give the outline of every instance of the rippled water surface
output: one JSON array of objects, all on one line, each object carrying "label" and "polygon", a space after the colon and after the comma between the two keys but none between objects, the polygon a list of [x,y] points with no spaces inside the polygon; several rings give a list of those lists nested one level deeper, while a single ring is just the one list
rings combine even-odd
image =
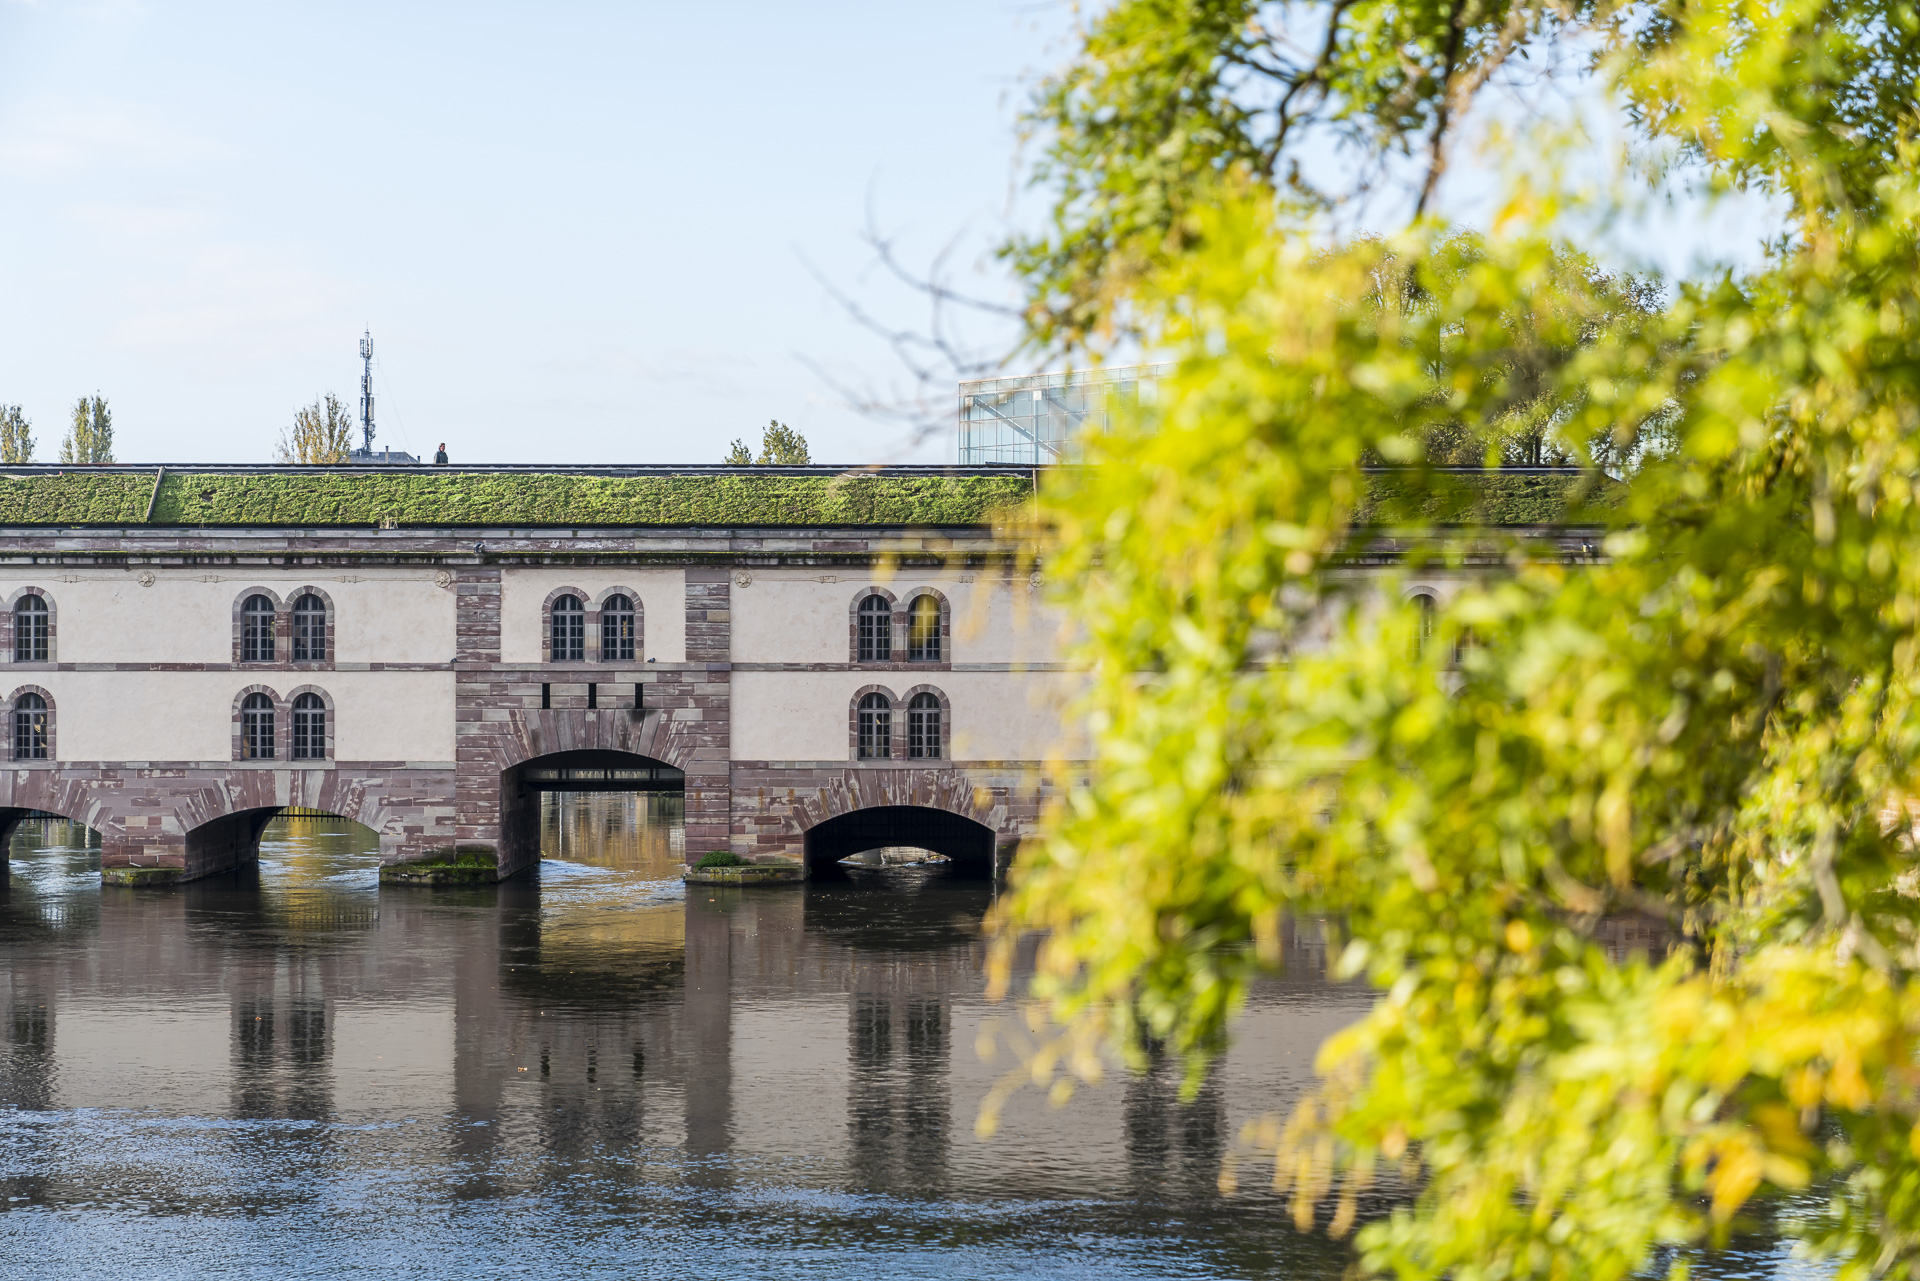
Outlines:
[{"label": "rippled water surface", "polygon": [[[1364,1009],[1366,993],[1327,985],[1312,930],[1297,933],[1286,976],[1256,992],[1225,1065],[1192,1105],[1180,1105],[1172,1073],[1110,1083],[1057,1110],[1022,1095],[991,1142],[972,1133],[979,1100],[1012,1061],[982,1059],[983,1030],[1010,1027],[1005,1008],[986,1003],[978,925],[992,889],[921,867],[857,872],[848,881],[742,892],[680,886],[675,800],[578,796],[550,802],[538,877],[486,890],[380,889],[373,834],[335,819],[282,818],[268,829],[257,873],[160,892],[102,888],[84,828],[30,822],[16,834],[0,917],[0,998],[7,1006],[0,1088],[0,1275],[127,1277],[484,1276],[861,1277],[1338,1277],[1349,1261],[1341,1246],[1288,1229],[1284,1208],[1257,1191],[1223,1199],[1215,1179],[1241,1124],[1296,1097],[1320,1039]],[[1779,1257],[1766,1250],[1725,1275],[1765,1275]]]}]

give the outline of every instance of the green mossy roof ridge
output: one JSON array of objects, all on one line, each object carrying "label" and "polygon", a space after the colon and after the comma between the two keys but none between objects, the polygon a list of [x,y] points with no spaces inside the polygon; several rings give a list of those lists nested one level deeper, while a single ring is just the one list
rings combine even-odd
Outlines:
[{"label": "green mossy roof ridge", "polygon": [[[562,473],[291,471],[165,473],[154,508],[153,524],[183,526],[439,526],[978,526],[991,524],[997,512],[1031,498],[1031,481],[1018,475],[844,473],[814,475],[729,473],[620,476]],[[1615,482],[1571,472],[1371,472],[1360,519],[1375,525],[1439,523],[1514,526],[1604,522],[1624,489]],[[75,471],[0,475],[0,526],[142,524],[154,486],[152,473]]]},{"label": "green mossy roof ridge", "polygon": [[729,474],[614,477],[552,473],[240,474],[168,473],[154,513],[154,523],[185,525],[358,525],[362,524],[528,526],[710,525],[741,526],[980,525],[990,523],[997,511],[1030,497],[1030,481],[1018,476],[892,476],[869,473],[817,476]]},{"label": "green mossy roof ridge", "polygon": [[0,475],[0,525],[126,524],[142,521],[153,486],[152,475],[72,472],[49,475]]},{"label": "green mossy roof ridge", "polygon": [[1568,524],[1604,524],[1625,493],[1624,486],[1600,474],[1572,471],[1490,471],[1476,472],[1385,472],[1368,475],[1368,494],[1357,515],[1360,523],[1380,526],[1434,524],[1503,527]]}]

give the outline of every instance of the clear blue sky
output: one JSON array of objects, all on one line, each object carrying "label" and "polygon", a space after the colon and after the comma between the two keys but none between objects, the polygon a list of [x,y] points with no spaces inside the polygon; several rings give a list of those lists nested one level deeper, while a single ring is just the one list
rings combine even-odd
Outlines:
[{"label": "clear blue sky", "polygon": [[[903,380],[885,345],[855,326],[808,272],[803,257],[891,324],[925,327],[925,306],[877,272],[860,237],[870,211],[921,265],[957,235],[963,280],[1007,224],[1023,78],[1061,57],[1070,14],[1054,3],[689,4],[584,2],[421,4],[0,0],[0,402],[22,404],[50,461],[75,397],[97,391],[110,399],[122,461],[264,461],[294,409],[327,390],[357,402],[359,333],[373,329],[382,442],[418,452],[446,439],[456,461],[710,462],[775,416],[804,431],[819,462],[952,458],[951,436],[918,442],[853,411],[807,363],[881,392]],[[989,267],[975,287],[1005,292]]]}]

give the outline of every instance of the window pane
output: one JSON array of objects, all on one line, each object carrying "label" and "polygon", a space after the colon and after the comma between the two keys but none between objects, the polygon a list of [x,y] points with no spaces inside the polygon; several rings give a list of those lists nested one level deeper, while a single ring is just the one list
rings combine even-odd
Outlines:
[{"label": "window pane", "polygon": [[44,600],[36,596],[25,596],[15,606],[15,662],[42,662],[48,660],[49,638],[49,614]]},{"label": "window pane", "polygon": [[275,642],[273,633],[274,611],[272,602],[266,596],[254,595],[245,602],[242,613],[242,651],[241,658],[243,662],[273,662],[275,657]]},{"label": "window pane", "polygon": [[935,597],[923,595],[915,599],[911,613],[909,635],[909,661],[936,662],[941,660],[941,635],[939,602]]},{"label": "window pane", "polygon": [[580,661],[584,656],[585,614],[579,598],[566,594],[556,600],[552,609],[552,661]]},{"label": "window pane", "polygon": [[860,703],[858,713],[858,756],[863,759],[883,759],[891,756],[891,706],[886,696],[876,693],[865,696]]},{"label": "window pane", "polygon": [[294,702],[291,753],[292,759],[324,759],[326,755],[326,713],[324,703],[316,694],[304,694]]},{"label": "window pane", "polygon": [[623,595],[613,595],[603,604],[600,620],[600,656],[603,661],[614,662],[633,661],[635,654],[637,640],[635,611],[631,600]]},{"label": "window pane", "polygon": [[891,661],[891,603],[875,593],[862,601],[858,613],[858,662],[880,662]]},{"label": "window pane", "polygon": [[297,662],[318,662],[326,660],[325,604],[316,595],[308,594],[302,596],[295,606],[293,616],[293,660]]},{"label": "window pane", "polygon": [[16,760],[43,760],[49,758],[50,718],[44,699],[37,694],[25,693],[16,701],[14,716],[14,756]]},{"label": "window pane", "polygon": [[908,754],[910,758],[935,759],[941,756],[942,714],[937,697],[929,693],[923,693],[915,696],[909,706],[908,721]]},{"label": "window pane", "polygon": [[244,759],[273,759],[275,755],[275,741],[274,710],[270,699],[263,694],[256,693],[247,697],[242,707],[242,754]]}]

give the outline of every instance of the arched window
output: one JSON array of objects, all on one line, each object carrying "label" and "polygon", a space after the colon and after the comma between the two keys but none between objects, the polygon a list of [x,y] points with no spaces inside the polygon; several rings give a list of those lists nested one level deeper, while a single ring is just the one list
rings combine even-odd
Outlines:
[{"label": "arched window", "polygon": [[908,757],[918,759],[936,759],[942,757],[942,711],[939,697],[930,692],[921,692],[910,699],[908,711]]},{"label": "arched window", "polygon": [[49,612],[45,600],[35,594],[22,596],[14,608],[14,661],[19,662],[48,662],[50,648]]},{"label": "arched window", "polygon": [[[298,760],[318,760],[326,758],[326,708],[324,700],[317,694],[310,692],[295,697],[292,706],[292,733],[291,758]],[[265,698],[261,694],[254,698]]]},{"label": "arched window", "polygon": [[884,693],[874,692],[864,696],[858,705],[858,758],[863,759],[885,759],[891,757],[891,701]]},{"label": "arched window", "polygon": [[600,658],[608,662],[629,662],[634,660],[636,649],[636,617],[633,601],[625,595],[616,594],[606,598],[601,607],[600,616]]},{"label": "arched window", "polygon": [[886,662],[892,659],[891,642],[891,601],[875,592],[862,600],[858,609],[857,653],[859,662]]},{"label": "arched window", "polygon": [[1416,659],[1423,657],[1434,634],[1437,603],[1432,594],[1420,593],[1412,597],[1410,602],[1416,609],[1413,649],[1413,654]]},{"label": "arched window", "polygon": [[242,704],[242,759],[274,759],[276,754],[275,739],[274,708],[271,698],[264,693],[256,692],[246,697]]},{"label": "arched window", "polygon": [[323,662],[327,659],[326,604],[320,597],[312,593],[305,593],[294,602],[292,615],[292,634],[293,662]]},{"label": "arched window", "polygon": [[940,662],[942,657],[941,612],[939,599],[927,593],[913,599],[909,614],[909,662]]},{"label": "arched window", "polygon": [[242,607],[241,661],[267,663],[275,662],[274,616],[275,612],[273,601],[265,595],[255,594],[247,598]]},{"label": "arched window", "polygon": [[551,660],[557,662],[584,660],[585,622],[585,610],[579,597],[567,593],[555,599],[551,608]]},{"label": "arched window", "polygon": [[37,693],[25,692],[16,699],[13,712],[14,755],[15,760],[44,760],[49,758],[50,734],[50,714],[45,699]]}]

